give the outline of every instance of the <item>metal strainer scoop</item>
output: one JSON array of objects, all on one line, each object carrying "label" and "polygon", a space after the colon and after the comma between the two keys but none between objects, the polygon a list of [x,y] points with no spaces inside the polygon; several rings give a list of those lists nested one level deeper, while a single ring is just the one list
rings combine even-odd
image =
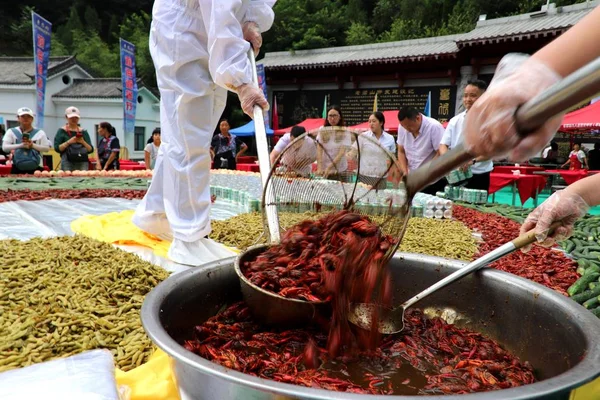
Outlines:
[{"label": "metal strainer scoop", "polygon": [[[395,184],[388,179],[393,170],[400,170],[393,154],[382,146],[377,139],[361,132],[343,127],[324,127],[317,130],[304,133],[293,139],[280,154],[269,174],[263,189],[262,205],[268,231],[272,233],[269,210],[275,209],[279,217],[281,213],[326,213],[344,210],[367,216],[380,227],[382,233],[395,238],[401,237],[404,231],[410,204],[406,198],[406,191],[402,183]],[[251,262],[268,248],[250,248],[238,257],[235,263],[235,270],[239,277],[243,296],[256,318],[267,324],[282,326],[301,325],[311,321],[319,311],[328,309],[328,301],[306,301],[285,297],[252,283],[244,274],[245,263]],[[386,251],[384,258],[389,259],[395,252],[399,244],[397,239]],[[278,238],[271,235],[270,244],[276,244]],[[284,232],[277,221],[278,232]]]}]

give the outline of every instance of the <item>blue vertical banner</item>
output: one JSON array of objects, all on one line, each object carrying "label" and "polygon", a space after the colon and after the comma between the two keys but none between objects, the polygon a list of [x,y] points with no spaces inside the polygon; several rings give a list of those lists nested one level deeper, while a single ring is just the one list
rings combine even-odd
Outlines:
[{"label": "blue vertical banner", "polygon": [[34,12],[32,13],[33,47],[34,53],[35,75],[36,97],[36,119],[35,126],[39,128],[43,128],[44,122],[44,116],[45,94],[47,76],[51,42],[51,32],[52,24],[48,21]]},{"label": "blue vertical banner", "polygon": [[[268,99],[267,91],[266,78],[265,72],[263,64],[258,64],[256,65],[257,73],[258,85],[263,91],[265,98]],[[264,113],[265,128],[269,128],[270,126],[270,112],[268,111]]]},{"label": "blue vertical banner", "polygon": [[424,115],[428,117],[431,117],[431,105],[432,101],[431,96],[431,90],[428,94],[428,95],[424,111]]},{"label": "blue vertical banner", "polygon": [[124,113],[124,134],[133,134],[135,130],[135,126],[136,108],[138,93],[136,74],[135,49],[135,45],[120,38],[120,49],[121,71],[122,89]]}]

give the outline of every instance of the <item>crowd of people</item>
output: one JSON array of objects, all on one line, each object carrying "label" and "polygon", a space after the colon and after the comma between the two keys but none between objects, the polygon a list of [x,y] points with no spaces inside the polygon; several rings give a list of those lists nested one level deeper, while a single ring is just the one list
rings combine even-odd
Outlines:
[{"label": "crowd of people", "polygon": [[[87,130],[81,127],[80,122],[81,115],[78,108],[71,106],[65,110],[65,125],[60,127],[57,131],[52,145],[46,133],[41,129],[34,128],[34,112],[29,107],[22,107],[17,110],[18,126],[9,129],[2,133],[1,141],[2,157],[7,161],[12,163],[11,174],[31,174],[44,169],[43,154],[53,148],[60,156],[59,168],[64,171],[87,171],[92,164],[99,171],[119,170],[120,166],[119,162],[121,149],[121,145],[114,126],[108,122],[102,122],[98,125],[97,134],[99,138],[96,149]],[[160,128],[156,128],[152,133],[145,150],[145,160],[147,168],[153,169],[160,145]],[[92,159],[95,150],[98,157]]]},{"label": "crowd of people", "polygon": [[[379,188],[385,188],[391,160],[382,149],[396,156],[401,174],[406,174],[459,144],[463,140],[462,133],[465,115],[478,98],[484,93],[487,87],[485,82],[479,80],[470,82],[465,89],[463,99],[465,111],[452,118],[446,129],[435,119],[424,115],[413,107],[402,107],[398,113],[398,134],[396,139],[385,130],[385,118],[382,112],[373,112],[369,117],[369,130],[358,135],[371,140],[358,141],[365,145],[359,150],[355,138],[357,134],[348,129],[344,129],[345,124],[341,108],[335,105],[330,107],[322,127],[308,134],[316,141],[314,158],[306,145],[302,145],[302,155],[298,160],[292,161],[292,154],[297,154],[298,150],[286,149],[298,135],[297,125],[291,132],[283,135],[274,147],[270,155],[271,164],[276,163],[280,154],[284,152],[288,156],[281,159],[281,167],[302,176],[308,176],[313,172],[306,164],[316,162],[316,175],[339,181],[349,181],[355,172],[349,167],[349,160],[356,158],[357,153],[361,154],[356,179]],[[472,177],[460,184],[470,188],[488,190],[490,177],[493,166],[492,160],[475,159],[461,168],[472,170]],[[431,195],[442,190],[448,184],[444,178],[422,190]],[[374,142],[379,144],[379,149],[375,150],[377,146],[369,145]]]}]

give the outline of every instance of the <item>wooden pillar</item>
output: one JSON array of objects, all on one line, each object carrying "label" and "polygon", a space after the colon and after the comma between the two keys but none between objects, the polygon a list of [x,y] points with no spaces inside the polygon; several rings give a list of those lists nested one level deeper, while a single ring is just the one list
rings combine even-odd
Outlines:
[{"label": "wooden pillar", "polygon": [[398,83],[398,87],[401,88],[405,87],[404,86],[404,76],[399,73],[395,73],[394,76]]},{"label": "wooden pillar", "polygon": [[336,84],[337,82],[338,90],[342,90],[345,82],[345,78],[340,78],[340,76],[338,75],[336,75],[335,80]]},{"label": "wooden pillar", "polygon": [[475,76],[479,75],[480,70],[481,66],[481,61],[479,58],[475,57],[474,57],[470,59],[470,64],[472,68],[472,72]]},{"label": "wooden pillar", "polygon": [[450,84],[453,86],[457,84],[457,78],[460,74],[460,72],[455,68],[448,70],[448,75],[450,78]]}]

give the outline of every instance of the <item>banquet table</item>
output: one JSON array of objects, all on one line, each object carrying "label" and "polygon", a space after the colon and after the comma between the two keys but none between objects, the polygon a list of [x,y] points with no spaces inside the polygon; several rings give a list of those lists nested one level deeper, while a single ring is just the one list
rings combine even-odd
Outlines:
[{"label": "banquet table", "polygon": [[249,164],[251,163],[237,163],[236,165],[236,169],[239,170],[244,171],[255,172],[259,172],[259,165],[255,163]]},{"label": "banquet table", "polygon": [[501,173],[512,174],[512,171],[519,170],[521,174],[532,174],[535,172],[539,171],[543,171],[546,169],[545,168],[537,166],[518,166],[520,167],[512,166],[495,166],[493,170],[494,173]]},{"label": "banquet table", "polygon": [[120,163],[119,168],[121,170],[128,170],[135,171],[144,170],[147,168],[146,167],[140,164],[127,163],[123,164]]},{"label": "banquet table", "polygon": [[600,173],[600,171],[591,171],[583,169],[579,170],[546,170],[542,172],[538,171],[533,174],[540,175],[560,175],[568,185],[576,182],[581,179],[594,174]]},{"label": "banquet table", "polygon": [[490,186],[489,193],[493,194],[505,186],[512,185],[512,204],[514,207],[516,200],[516,192],[518,191],[522,206],[530,198],[534,198],[534,205],[537,206],[537,201],[538,193],[545,187],[547,178],[544,176],[538,175],[522,174],[518,175],[492,172],[490,175]]}]

